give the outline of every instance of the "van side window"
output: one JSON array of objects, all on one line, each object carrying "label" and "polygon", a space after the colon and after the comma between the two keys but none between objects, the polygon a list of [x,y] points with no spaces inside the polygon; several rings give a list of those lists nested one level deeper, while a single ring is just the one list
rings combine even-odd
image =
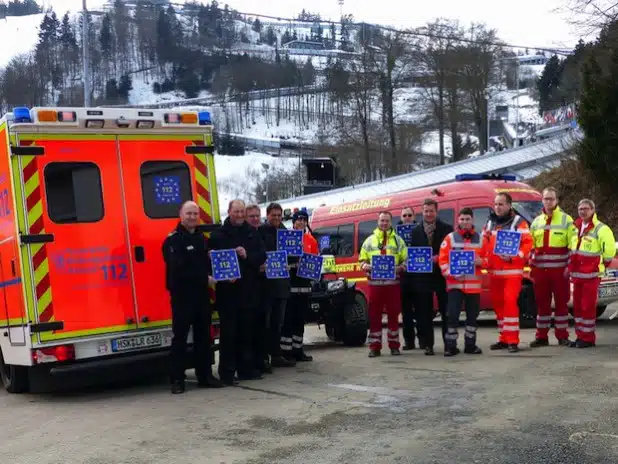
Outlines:
[{"label": "van side window", "polygon": [[100,221],[104,215],[104,210],[100,170],[96,164],[89,162],[52,162],[45,167],[44,172],[45,188],[49,218],[54,222],[60,224],[95,222]]},{"label": "van side window", "polygon": [[141,164],[140,171],[144,209],[147,216],[154,219],[163,218],[177,218],[180,207],[183,203],[192,199],[190,170],[186,163],[178,161],[149,161]]},{"label": "van side window", "polygon": [[480,233],[485,225],[488,219],[491,212],[491,209],[487,207],[483,208],[473,208],[473,218],[475,230]]},{"label": "van side window", "polygon": [[337,257],[348,257],[353,256],[354,248],[353,244],[354,232],[354,223],[336,226],[326,227],[313,230],[313,234],[320,245],[321,237],[328,236],[329,246],[324,250],[324,254],[332,254]]},{"label": "van side window", "polygon": [[368,221],[360,222],[358,226],[358,243],[357,250],[360,254],[360,250],[364,242],[373,232],[377,227],[377,220]]},{"label": "van side window", "polygon": [[439,208],[437,217],[442,221],[454,227],[455,223],[454,218],[454,210],[452,209],[448,209],[440,210]]}]

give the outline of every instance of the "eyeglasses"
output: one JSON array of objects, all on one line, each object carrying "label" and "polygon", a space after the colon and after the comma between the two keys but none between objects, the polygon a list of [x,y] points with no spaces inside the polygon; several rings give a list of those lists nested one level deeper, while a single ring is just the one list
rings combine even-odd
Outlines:
[{"label": "eyeglasses", "polygon": [[413,215],[411,214],[406,214],[402,215],[402,217],[413,217]]}]

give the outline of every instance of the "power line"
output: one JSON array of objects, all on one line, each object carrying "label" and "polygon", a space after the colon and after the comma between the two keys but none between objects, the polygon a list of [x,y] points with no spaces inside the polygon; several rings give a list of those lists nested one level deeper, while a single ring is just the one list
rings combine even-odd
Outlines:
[{"label": "power line", "polygon": [[[405,30],[387,26],[365,22],[347,22],[342,23],[349,27],[359,28],[368,26],[385,31],[413,37],[422,37],[432,39],[450,40],[456,42],[478,45],[484,45],[518,49],[528,49],[542,51],[560,55],[570,55],[574,51],[571,49],[565,49],[512,44],[504,42],[497,42],[470,39],[454,36],[443,35],[416,30]],[[261,18],[290,23],[301,23],[314,24],[341,25],[342,21],[322,20],[316,21],[311,19],[291,18],[287,18],[257,13],[240,12],[229,8],[228,13],[241,16]],[[128,1],[123,4],[130,6],[146,5],[157,6],[169,5],[183,8],[192,7],[194,4],[184,4],[172,2],[164,4],[148,1]],[[218,6],[217,10],[221,12],[226,11]],[[107,8],[113,8],[113,5],[106,4]]]}]

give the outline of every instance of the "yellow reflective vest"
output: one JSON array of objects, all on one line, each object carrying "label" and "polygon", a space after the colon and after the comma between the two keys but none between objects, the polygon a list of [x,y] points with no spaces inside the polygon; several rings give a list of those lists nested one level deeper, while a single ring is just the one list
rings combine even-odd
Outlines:
[{"label": "yellow reflective vest", "polygon": [[565,268],[568,264],[569,252],[569,248],[574,236],[578,236],[572,217],[564,212],[558,206],[549,217],[545,212],[535,218],[530,227],[531,232],[533,239],[533,249],[534,251],[531,264],[538,268]]},{"label": "yellow reflective vest", "polygon": [[[578,233],[572,238],[571,247],[571,253],[569,265],[570,274],[574,281],[590,279],[602,277],[605,271],[605,266],[604,262],[609,262],[615,257],[616,251],[616,244],[613,232],[607,225],[599,221],[595,213],[591,222],[584,231],[578,230]],[[581,218],[575,222],[575,228],[581,228]]]},{"label": "yellow reflective vest", "polygon": [[[384,241],[384,232],[377,227],[370,236],[366,239],[362,245],[359,256],[359,261],[362,262],[371,263],[371,257],[375,255],[381,255]],[[387,231],[386,246],[385,245],[386,255],[394,255],[396,266],[402,265],[407,259],[407,247],[403,239],[397,235],[393,228],[392,228]]]}]

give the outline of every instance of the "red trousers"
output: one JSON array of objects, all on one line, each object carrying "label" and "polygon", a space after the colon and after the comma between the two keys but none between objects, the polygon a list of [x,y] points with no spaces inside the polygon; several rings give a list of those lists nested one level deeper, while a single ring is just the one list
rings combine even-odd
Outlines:
[{"label": "red trousers", "polygon": [[387,329],[387,335],[388,345],[391,349],[400,347],[399,334],[399,316],[401,309],[400,284],[382,285],[373,285],[369,284],[369,303],[368,307],[370,328],[367,341],[371,350],[381,350],[382,346],[382,337],[383,333],[382,324],[382,318],[383,312],[387,313],[388,320]]},{"label": "red trousers", "polygon": [[521,276],[491,276],[490,289],[492,305],[495,312],[499,331],[499,341],[508,344],[519,344],[519,312],[518,301],[519,295],[522,285],[522,280]]},{"label": "red trousers", "polygon": [[598,299],[598,290],[600,283],[600,278],[582,280],[574,280],[573,297],[573,308],[575,322],[576,338],[582,341],[594,343],[596,342],[595,328],[596,324],[596,310]]},{"label": "red trousers", "polygon": [[564,277],[564,272],[565,268],[533,268],[532,273],[532,277],[534,281],[534,286],[535,300],[537,305],[536,332],[536,339],[548,339],[552,316],[552,294],[555,305],[555,337],[559,340],[564,340],[568,339],[568,324],[569,314],[567,305],[570,298],[570,290],[569,279]]}]

